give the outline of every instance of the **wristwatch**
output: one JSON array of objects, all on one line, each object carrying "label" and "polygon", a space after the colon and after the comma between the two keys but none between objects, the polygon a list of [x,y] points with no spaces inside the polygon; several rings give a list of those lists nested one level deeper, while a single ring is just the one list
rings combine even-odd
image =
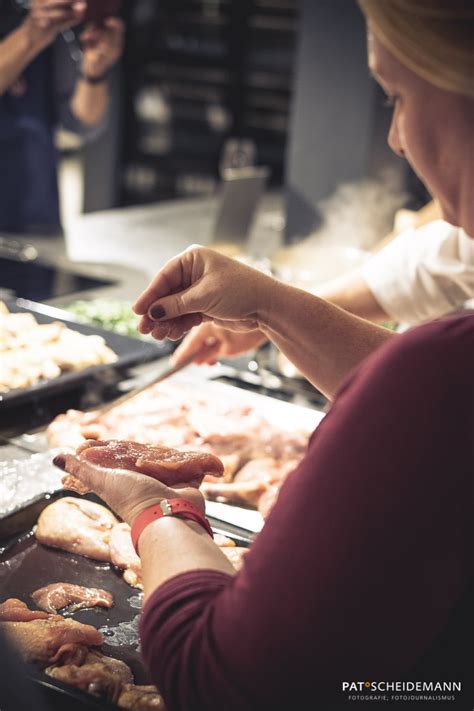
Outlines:
[{"label": "wristwatch", "polygon": [[92,85],[96,85],[102,83],[107,80],[110,73],[110,69],[98,76],[90,76],[81,71],[80,78],[87,83]]},{"label": "wristwatch", "polygon": [[201,525],[208,534],[213,538],[213,534],[212,529],[208,520],[197,507],[187,500],[182,498],[177,498],[173,499],[163,499],[160,503],[149,507],[139,514],[132,525],[131,531],[132,543],[138,555],[138,542],[141,534],[147,525],[165,516],[173,516],[193,521]]}]

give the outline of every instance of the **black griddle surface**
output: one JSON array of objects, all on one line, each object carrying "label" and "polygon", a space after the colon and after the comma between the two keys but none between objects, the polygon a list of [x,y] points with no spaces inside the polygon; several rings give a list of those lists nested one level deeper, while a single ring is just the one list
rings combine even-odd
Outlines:
[{"label": "black griddle surface", "polygon": [[[20,599],[31,608],[36,608],[30,597],[32,592],[53,582],[63,582],[105,589],[113,595],[114,605],[110,610],[95,608],[88,610],[79,610],[72,614],[59,612],[65,616],[97,628],[108,627],[104,633],[105,643],[100,647],[104,654],[123,660],[131,667],[137,684],[150,683],[142,663],[138,643],[138,620],[143,594],[123,581],[121,572],[108,564],[44,546],[36,541],[33,532],[29,531],[19,535],[16,543],[14,542],[0,558],[0,588],[2,592],[2,601],[11,597]],[[118,640],[117,631],[123,643],[119,646],[114,642]]]},{"label": "black griddle surface", "polygon": [[[138,635],[138,623],[143,596],[141,591],[128,585],[123,579],[123,572],[109,564],[42,545],[34,537],[34,529],[39,513],[53,499],[44,497],[43,502],[36,501],[22,510],[25,530],[0,539],[0,603],[11,597],[22,600],[32,609],[36,608],[30,597],[35,590],[55,582],[63,582],[104,589],[113,595],[115,605],[109,610],[98,608],[87,610],[78,610],[71,614],[59,611],[63,615],[102,630],[105,640],[99,649],[106,655],[122,660],[132,669],[136,684],[151,684],[141,658]],[[63,708],[72,711],[79,707],[90,708],[116,709],[120,707],[96,699],[92,696],[52,678],[37,670],[31,678]],[[210,520],[213,529],[233,539],[238,546],[249,546],[253,539],[252,535],[219,521]],[[72,492],[64,491],[54,495],[54,499],[64,496],[79,496]],[[93,494],[87,494],[84,498],[103,504],[101,500]]]}]

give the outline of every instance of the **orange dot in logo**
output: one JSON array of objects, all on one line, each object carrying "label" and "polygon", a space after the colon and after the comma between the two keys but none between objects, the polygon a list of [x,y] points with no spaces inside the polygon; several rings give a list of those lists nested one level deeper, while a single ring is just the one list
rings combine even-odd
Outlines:
[{"label": "orange dot in logo", "polygon": [[371,683],[370,681],[366,681],[364,684],[364,685],[366,688],[370,688],[371,687]]}]

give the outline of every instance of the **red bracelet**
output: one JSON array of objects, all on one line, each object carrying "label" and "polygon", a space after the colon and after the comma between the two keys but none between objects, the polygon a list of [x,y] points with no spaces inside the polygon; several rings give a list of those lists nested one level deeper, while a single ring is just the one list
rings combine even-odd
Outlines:
[{"label": "red bracelet", "polygon": [[164,499],[158,504],[151,506],[138,515],[133,524],[131,530],[132,543],[138,555],[138,542],[141,534],[147,525],[165,516],[174,516],[194,521],[202,526],[212,538],[214,537],[210,523],[197,507],[187,500],[178,498],[174,499]]}]

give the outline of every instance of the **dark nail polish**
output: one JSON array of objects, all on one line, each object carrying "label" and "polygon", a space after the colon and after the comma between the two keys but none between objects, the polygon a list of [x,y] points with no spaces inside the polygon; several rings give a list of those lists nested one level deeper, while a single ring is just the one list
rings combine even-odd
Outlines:
[{"label": "dark nail polish", "polygon": [[63,455],[56,455],[53,460],[53,464],[62,470],[65,471],[65,460]]},{"label": "dark nail polish", "polygon": [[160,305],[154,305],[150,310],[150,314],[151,318],[155,319],[159,319],[165,316],[165,309]]}]

